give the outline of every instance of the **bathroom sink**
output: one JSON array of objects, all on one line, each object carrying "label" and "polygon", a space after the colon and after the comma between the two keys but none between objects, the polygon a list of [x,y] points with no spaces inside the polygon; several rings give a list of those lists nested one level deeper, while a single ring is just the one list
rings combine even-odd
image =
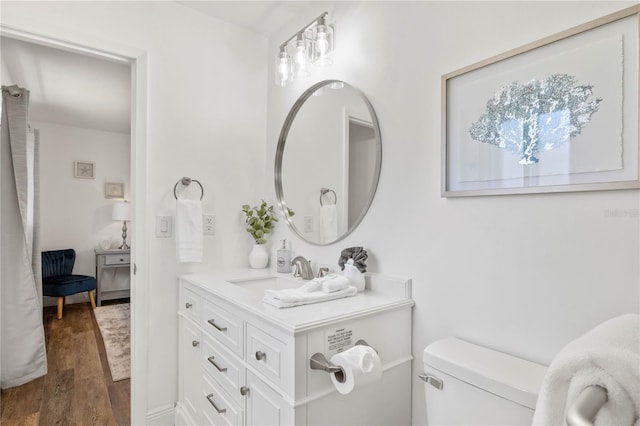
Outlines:
[{"label": "bathroom sink", "polygon": [[294,288],[302,286],[306,281],[299,279],[280,277],[267,277],[263,278],[253,278],[241,280],[233,280],[227,281],[233,284],[248,290],[258,292],[263,292],[268,289],[275,290],[290,288]]}]

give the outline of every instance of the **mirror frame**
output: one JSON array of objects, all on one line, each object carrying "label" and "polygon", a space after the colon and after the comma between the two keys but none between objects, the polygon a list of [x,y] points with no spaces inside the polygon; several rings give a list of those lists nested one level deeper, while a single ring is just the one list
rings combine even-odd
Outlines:
[{"label": "mirror frame", "polygon": [[[333,244],[342,240],[352,233],[362,221],[369,209],[373,201],[378,185],[381,171],[382,157],[382,142],[379,124],[376,114],[370,101],[360,89],[344,81],[343,80],[323,80],[313,85],[303,92],[293,105],[285,120],[279,137],[275,159],[275,166],[274,179],[276,195],[280,211],[288,226],[300,239],[313,245],[324,246]],[[294,224],[288,213],[288,209],[284,195],[282,179],[282,163],[287,137],[297,114],[307,100],[319,89],[328,86],[333,83],[341,83],[358,93],[366,106],[371,116],[376,142],[376,161],[374,173],[369,192],[368,203],[354,222],[346,231],[335,240],[327,243],[321,243],[310,240],[303,235]]]}]

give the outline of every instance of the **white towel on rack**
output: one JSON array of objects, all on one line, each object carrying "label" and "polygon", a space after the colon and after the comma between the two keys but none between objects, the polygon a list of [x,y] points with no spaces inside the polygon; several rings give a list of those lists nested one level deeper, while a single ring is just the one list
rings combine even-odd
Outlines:
[{"label": "white towel on rack", "polygon": [[319,228],[320,234],[320,240],[322,243],[326,243],[334,241],[338,238],[338,216],[336,204],[331,204],[329,205],[324,205],[320,206],[320,224]]},{"label": "white towel on rack", "polygon": [[176,223],[175,227],[176,233],[176,242],[177,258],[178,262],[202,262],[203,246],[203,241],[202,206],[200,200],[178,199],[176,203]]},{"label": "white towel on rack", "polygon": [[597,385],[607,389],[607,401],[597,414],[594,425],[640,425],[640,316],[636,314],[627,314],[606,321],[565,346],[556,356],[549,367],[538,399],[533,421],[533,425],[565,425],[566,412],[583,390],[588,386]]}]

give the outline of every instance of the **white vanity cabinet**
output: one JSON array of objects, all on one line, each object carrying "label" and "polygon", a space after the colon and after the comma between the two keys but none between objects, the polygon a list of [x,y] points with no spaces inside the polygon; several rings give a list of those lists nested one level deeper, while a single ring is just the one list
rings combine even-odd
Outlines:
[{"label": "white vanity cabinet", "polygon": [[[176,424],[213,425],[247,425],[410,424],[411,376],[411,299],[407,297],[387,298],[384,293],[359,294],[350,301],[333,301],[287,309],[277,309],[261,303],[263,292],[243,288],[226,280],[202,275],[179,278],[179,387],[176,408]],[[353,345],[357,339],[363,339],[378,351],[383,364],[383,377],[379,383],[358,389],[346,395],[339,394],[325,371],[309,369],[309,358],[318,351],[328,357]]]}]

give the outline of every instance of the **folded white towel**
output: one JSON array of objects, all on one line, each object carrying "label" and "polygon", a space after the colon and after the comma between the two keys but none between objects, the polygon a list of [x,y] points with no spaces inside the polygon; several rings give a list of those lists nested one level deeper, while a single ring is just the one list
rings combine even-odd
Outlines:
[{"label": "folded white towel", "polygon": [[202,262],[203,243],[202,206],[200,200],[196,200],[178,199],[176,203],[176,222],[175,226],[176,236],[176,249],[178,262]]},{"label": "folded white towel", "polygon": [[344,289],[330,293],[320,291],[306,292],[299,289],[266,290],[263,302],[279,308],[285,308],[322,302],[357,295],[357,290],[353,287],[348,287]]},{"label": "folded white towel", "polygon": [[332,204],[330,205],[324,205],[320,207],[320,212],[319,219],[320,217],[319,235],[322,243],[334,242],[338,237],[338,214],[336,205]]},{"label": "folded white towel", "polygon": [[322,282],[322,291],[326,293],[330,293],[345,289],[351,285],[349,279],[341,275],[333,274],[329,274],[323,278],[326,278]]},{"label": "folded white towel", "polygon": [[533,425],[565,425],[566,412],[583,390],[588,386],[597,385],[606,388],[608,400],[598,413],[594,421],[594,425],[640,425],[640,316],[636,314],[627,314],[604,322],[564,347],[556,356],[549,367],[538,399],[533,421]]}]

